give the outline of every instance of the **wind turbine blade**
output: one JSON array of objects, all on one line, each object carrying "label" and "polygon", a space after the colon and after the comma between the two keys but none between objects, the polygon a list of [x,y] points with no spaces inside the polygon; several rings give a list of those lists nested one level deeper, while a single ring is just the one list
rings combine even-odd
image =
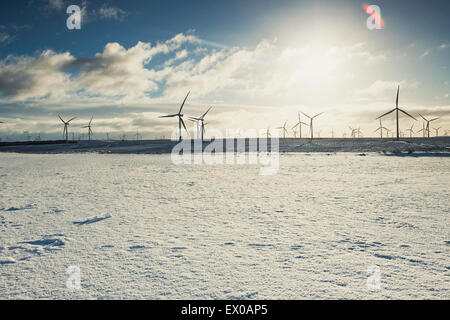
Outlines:
[{"label": "wind turbine blade", "polygon": [[68,123],[77,118],[75,117],[72,118],[66,122]]},{"label": "wind turbine blade", "polygon": [[398,110],[412,118],[417,121],[417,119],[416,118],[409,114],[405,111],[399,108],[398,109]]},{"label": "wind turbine blade", "polygon": [[420,116],[426,121],[428,121],[426,118],[419,113]]},{"label": "wind turbine blade", "polygon": [[309,124],[302,122],[300,122],[304,125],[309,126]]},{"label": "wind turbine blade", "polygon": [[310,119],[312,118],[303,112],[300,112],[303,114]]},{"label": "wind turbine blade", "polygon": [[186,100],[188,97],[190,93],[190,91],[189,91],[184,100],[181,106],[178,114],[181,114],[181,112]]},{"label": "wind turbine blade", "polygon": [[189,119],[196,120],[196,121],[200,121],[203,119],[194,117],[189,117]]},{"label": "wind turbine blade", "polygon": [[379,130],[383,128],[380,127],[378,128],[373,132],[375,132]]},{"label": "wind turbine blade", "polygon": [[298,123],[291,128],[293,129],[299,125],[301,123]]},{"label": "wind turbine blade", "polygon": [[376,118],[376,119],[380,119],[380,118],[385,116],[395,111],[396,109],[395,108],[390,111]]},{"label": "wind turbine blade", "polygon": [[89,126],[90,126],[93,119],[93,117],[92,115],[90,122],[89,121]]},{"label": "wind turbine blade", "polygon": [[180,116],[180,120],[184,128],[188,134],[189,134],[189,133],[184,122],[182,118]]},{"label": "wind turbine blade", "polygon": [[179,115],[177,114],[173,114],[171,115],[160,116],[157,118],[162,118],[175,117]]},{"label": "wind turbine blade", "polygon": [[80,128],[89,128],[89,126],[83,126]]},{"label": "wind turbine blade", "polygon": [[317,114],[311,118],[313,119],[318,116],[324,113],[322,112],[318,114]]},{"label": "wind turbine blade", "polygon": [[211,107],[201,116],[202,120],[211,109],[213,107]]},{"label": "wind turbine blade", "polygon": [[63,123],[64,123],[66,122],[62,119],[60,115],[58,115],[58,116]]},{"label": "wind turbine blade", "polygon": [[398,87],[396,99],[396,107],[398,107],[398,103],[399,93],[399,85]]},{"label": "wind turbine blade", "polygon": [[438,119],[440,118],[435,118],[430,120],[428,121],[430,122]]}]

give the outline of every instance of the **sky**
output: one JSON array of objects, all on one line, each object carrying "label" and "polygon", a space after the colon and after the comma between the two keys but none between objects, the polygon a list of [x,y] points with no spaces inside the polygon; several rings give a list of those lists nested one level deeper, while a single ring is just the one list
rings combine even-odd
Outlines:
[{"label": "sky", "polygon": [[[3,141],[33,138],[50,139],[62,137],[63,127],[57,114],[66,119],[75,117],[68,130],[75,135],[88,134],[84,127],[93,116],[94,138],[104,139],[107,132],[112,138],[131,137],[137,132],[145,139],[171,137],[178,127],[177,118],[157,118],[162,115],[176,113],[186,94],[190,93],[183,110],[184,116],[199,116],[212,106],[206,118],[208,135],[225,135],[226,130],[273,129],[287,123],[289,135],[293,135],[291,128],[297,123],[299,110],[310,116],[322,112],[314,121],[314,134],[321,137],[350,135],[349,127],[360,127],[364,136],[377,136],[378,116],[393,108],[398,84],[400,86],[399,105],[419,121],[404,116],[400,118],[401,132],[412,126],[415,131],[422,128],[421,114],[427,118],[439,117],[431,127],[441,127],[440,134],[450,129],[450,1],[372,1],[367,4],[378,6],[384,24],[382,29],[369,28],[367,20],[373,18],[363,9],[364,1],[323,1],[211,0],[207,1],[137,0],[119,1],[29,0],[25,1],[4,1],[0,3],[0,122],[0,137]],[[80,6],[80,29],[69,29],[67,8],[71,5]],[[393,114],[383,118],[383,126],[394,130],[394,118]],[[195,130],[195,124],[186,120],[191,135]],[[304,126],[303,136],[309,133]]]}]

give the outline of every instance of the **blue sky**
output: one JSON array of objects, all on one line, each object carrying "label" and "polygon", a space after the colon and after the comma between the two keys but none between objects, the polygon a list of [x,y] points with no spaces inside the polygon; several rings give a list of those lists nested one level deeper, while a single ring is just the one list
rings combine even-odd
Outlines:
[{"label": "blue sky", "polygon": [[[450,3],[442,1],[380,1],[368,2],[380,7],[385,26],[382,30],[369,30],[365,24],[369,16],[362,8],[363,1],[177,1],[93,1],[32,0],[13,2],[1,2],[0,7],[0,120],[0,136],[25,137],[24,131],[56,138],[62,130],[56,117],[58,113],[66,117],[77,116],[71,132],[82,133],[81,127],[94,114],[95,131],[101,139],[106,132],[118,135],[140,131],[146,139],[169,134],[177,127],[176,122],[156,117],[175,111],[187,92],[191,91],[185,114],[197,115],[211,105],[210,127],[219,130],[245,128],[261,129],[278,127],[286,120],[293,126],[299,110],[308,113],[324,112],[315,128],[325,137],[332,129],[340,134],[349,126],[360,126],[366,136],[371,136],[378,123],[372,119],[392,107],[395,97],[396,86],[400,85],[400,104],[415,115],[419,113],[441,117],[437,125],[449,130],[450,100],[449,77],[450,45]],[[72,4],[79,5],[83,12],[80,30],[68,30],[66,26],[66,8]],[[402,124],[405,129],[413,123],[404,117]],[[393,126],[393,119],[386,117],[386,126]],[[421,129],[421,121],[414,125]]]}]

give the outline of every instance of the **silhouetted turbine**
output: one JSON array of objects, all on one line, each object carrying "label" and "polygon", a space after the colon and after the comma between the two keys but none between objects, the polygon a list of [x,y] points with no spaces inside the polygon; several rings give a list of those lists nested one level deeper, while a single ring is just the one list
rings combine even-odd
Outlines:
[{"label": "silhouetted turbine", "polygon": [[437,127],[439,128],[433,128],[436,132],[436,138],[438,135],[439,129],[442,127]]},{"label": "silhouetted turbine", "polygon": [[399,140],[399,111],[400,111],[405,114],[417,121],[417,119],[412,116],[405,111],[399,108],[398,106],[399,90],[399,85],[398,87],[396,99],[396,107],[390,111],[382,115],[375,119],[380,119],[380,118],[385,116],[395,111],[396,111],[396,116],[397,134],[397,140]]},{"label": "silhouetted turbine", "polygon": [[93,136],[93,132],[91,128],[91,124],[93,119],[93,116],[92,116],[90,121],[88,125],[86,126],[81,127],[84,128],[88,128],[88,138],[90,142],[91,139],[91,133]]},{"label": "silhouetted turbine", "polygon": [[429,126],[430,122],[434,121],[440,118],[434,118],[430,120],[428,120],[423,116],[420,114],[419,115],[427,122],[426,129],[428,136],[429,139],[430,135],[430,128]]},{"label": "silhouetted turbine", "polygon": [[181,125],[183,125],[184,128],[189,135],[189,133],[182,118],[183,116],[183,114],[181,112],[185,103],[186,100],[190,92],[188,92],[177,114],[173,114],[169,115],[161,116],[158,118],[178,117],[179,121],[179,141],[183,140],[182,139],[181,129]]},{"label": "silhouetted turbine", "polygon": [[284,125],[282,127],[278,127],[275,129],[280,129],[282,130],[283,138],[285,138],[285,134],[288,132],[286,128],[287,121],[285,121]]},{"label": "silhouetted turbine", "polygon": [[315,115],[316,116],[311,117],[306,114],[302,112],[304,115],[310,119],[310,124],[309,124],[311,136],[311,141],[313,138],[313,119],[322,114],[323,112],[320,113]]},{"label": "silhouetted turbine", "polygon": [[58,116],[59,118],[64,124],[63,137],[63,139],[65,135],[65,140],[67,144],[68,140],[68,128],[69,124],[72,120],[76,119],[76,117],[69,119],[71,120],[65,121],[63,120],[59,114]]},{"label": "silhouetted turbine", "polygon": [[412,134],[414,133],[413,130],[414,122],[411,127],[408,129],[405,130],[410,132],[410,138],[412,138]]},{"label": "silhouetted turbine", "polygon": [[205,126],[204,122],[204,118],[208,112],[209,112],[212,107],[210,107],[203,115],[197,118],[194,117],[190,117],[191,120],[193,120],[201,122],[201,140],[203,143],[204,138]]},{"label": "silhouetted turbine", "polygon": [[384,128],[387,132],[388,130],[388,129],[382,126],[382,123],[380,118],[380,126],[373,132],[375,132],[379,130],[380,130],[381,138],[382,139],[383,137],[383,135],[382,132]]}]

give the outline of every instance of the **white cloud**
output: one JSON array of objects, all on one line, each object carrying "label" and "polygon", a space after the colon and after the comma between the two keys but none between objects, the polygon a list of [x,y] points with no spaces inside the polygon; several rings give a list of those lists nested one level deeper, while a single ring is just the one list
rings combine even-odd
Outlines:
[{"label": "white cloud", "polygon": [[9,43],[12,39],[12,38],[8,33],[4,32],[0,32],[0,44],[3,43]]},{"label": "white cloud", "polygon": [[51,9],[59,10],[63,9],[64,4],[63,0],[48,0],[48,4]]},{"label": "white cloud", "polygon": [[[48,50],[36,56],[9,57],[0,62],[0,107],[5,111],[6,105],[19,108],[27,108],[27,113],[34,109],[48,112],[65,112],[75,115],[91,112],[97,115],[105,115],[111,110],[122,115],[114,117],[122,120],[96,117],[97,122],[102,122],[103,129],[109,127],[118,130],[132,130],[144,123],[151,123],[154,128],[164,127],[165,121],[156,117],[172,110],[176,111],[188,90],[192,92],[187,104],[189,114],[201,114],[207,104],[214,103],[215,111],[210,120],[214,126],[215,117],[220,114],[221,126],[231,127],[237,122],[236,113],[240,116],[239,122],[245,121],[255,126],[270,126],[281,121],[280,117],[289,112],[295,115],[300,106],[304,112],[330,111],[341,106],[340,113],[351,114],[362,100],[391,99],[395,94],[396,85],[400,84],[401,88],[417,88],[421,83],[405,80],[398,82],[375,77],[373,71],[386,61],[386,56],[370,52],[363,43],[346,47],[316,48],[305,45],[283,47],[272,41],[263,40],[254,47],[219,48],[210,46],[193,35],[181,33],[166,41],[154,43],[140,42],[129,48],[114,42],[106,44],[102,50],[91,57],[79,58],[68,52],[59,53]],[[373,80],[369,86],[356,92],[352,91],[360,82]],[[325,116],[320,122],[327,121]],[[283,113],[278,112],[283,107]]]},{"label": "white cloud", "polygon": [[99,14],[100,18],[105,19],[111,19],[120,21],[123,20],[126,15],[125,11],[119,8],[115,7],[109,7],[105,5],[103,5],[99,10]]},{"label": "white cloud", "polygon": [[[400,86],[401,89],[416,89],[420,86],[420,82],[416,81],[409,81],[403,80],[399,81],[395,81],[375,80],[369,87],[362,89],[356,91],[357,95],[364,98],[373,99],[374,97],[379,98],[384,98],[394,96],[397,86]],[[387,95],[391,92],[391,96]]]},{"label": "white cloud", "polygon": [[421,56],[421,58],[423,58],[429,55],[432,51],[432,49],[427,49]]}]

